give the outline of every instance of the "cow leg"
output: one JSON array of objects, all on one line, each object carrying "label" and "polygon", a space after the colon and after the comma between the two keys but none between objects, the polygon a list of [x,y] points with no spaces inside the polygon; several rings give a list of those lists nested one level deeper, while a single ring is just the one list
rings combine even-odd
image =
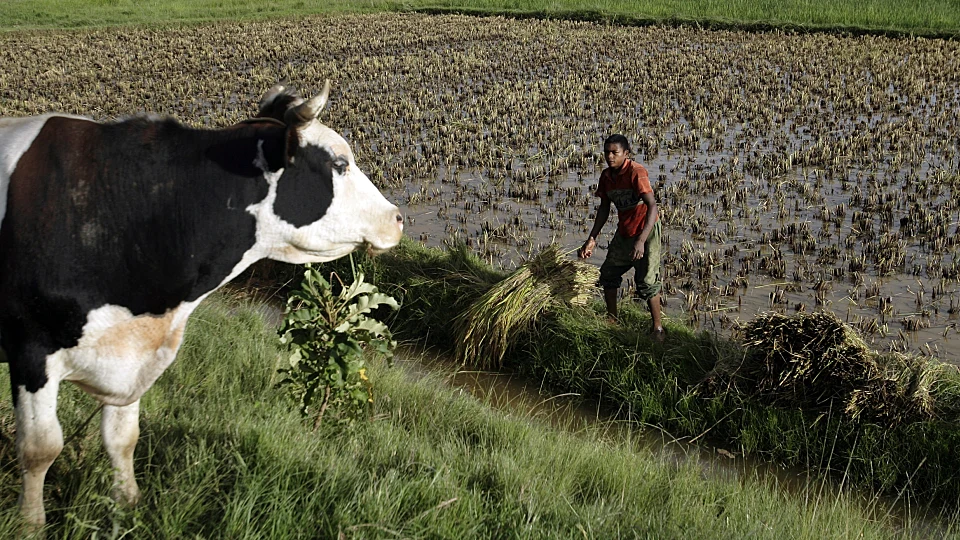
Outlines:
[{"label": "cow leg", "polygon": [[18,456],[22,474],[22,492],[20,496],[20,510],[27,524],[39,528],[45,524],[45,514],[43,498],[43,488],[45,476],[49,468],[63,448],[63,436],[62,429],[57,417],[56,409],[59,381],[51,379],[35,392],[29,392],[21,385],[17,391],[16,410],[16,420],[17,430],[16,437]]},{"label": "cow leg", "polygon": [[104,446],[111,460],[115,475],[113,487],[113,496],[115,500],[131,506],[136,504],[140,498],[140,492],[135,479],[133,461],[134,450],[139,436],[139,399],[128,406],[118,406],[104,405],[102,413],[101,430]]}]

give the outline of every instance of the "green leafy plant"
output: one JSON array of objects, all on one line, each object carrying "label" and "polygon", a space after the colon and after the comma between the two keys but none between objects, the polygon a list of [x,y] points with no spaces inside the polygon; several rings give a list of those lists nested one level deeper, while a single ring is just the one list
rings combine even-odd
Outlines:
[{"label": "green leafy plant", "polygon": [[307,265],[300,288],[289,293],[284,320],[278,332],[281,344],[287,348],[289,366],[278,370],[284,376],[279,383],[298,402],[301,413],[306,417],[313,417],[315,429],[328,411],[340,420],[348,422],[361,417],[373,401],[373,388],[366,374],[364,349],[392,358],[396,344],[387,326],[369,315],[372,311],[385,304],[395,310],[400,307],[395,299],[378,291],[377,287],[364,281],[364,274],[354,272],[355,278],[351,284],[345,284],[335,272],[331,272],[329,281],[312,265]]}]

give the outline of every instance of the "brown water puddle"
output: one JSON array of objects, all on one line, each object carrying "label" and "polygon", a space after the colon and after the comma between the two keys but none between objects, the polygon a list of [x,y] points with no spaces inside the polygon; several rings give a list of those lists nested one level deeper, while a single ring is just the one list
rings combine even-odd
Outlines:
[{"label": "brown water puddle", "polygon": [[[677,465],[694,463],[709,477],[745,480],[758,479],[798,497],[818,499],[825,504],[842,497],[859,498],[832,482],[813,477],[809,471],[784,467],[726,450],[699,445],[694,441],[680,440],[653,426],[639,428],[635,423],[621,419],[629,411],[611,411],[578,394],[550,394],[538,382],[515,374],[463,369],[448,356],[411,347],[401,347],[395,357],[395,365],[416,377],[439,375],[446,384],[497,409],[544,421],[557,428],[583,434],[592,439],[602,439],[640,449],[646,449]],[[859,501],[869,517],[879,520],[888,520],[905,533],[927,538],[945,537],[948,531],[937,519],[928,517],[926,510],[899,498],[863,496]]]}]

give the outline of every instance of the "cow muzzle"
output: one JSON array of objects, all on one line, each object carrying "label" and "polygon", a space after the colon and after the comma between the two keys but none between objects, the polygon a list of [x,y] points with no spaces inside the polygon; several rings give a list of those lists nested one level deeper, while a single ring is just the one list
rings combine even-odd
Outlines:
[{"label": "cow muzzle", "polygon": [[382,220],[375,233],[366,240],[368,254],[375,255],[385,252],[398,244],[403,235],[404,219],[402,215],[395,206]]}]

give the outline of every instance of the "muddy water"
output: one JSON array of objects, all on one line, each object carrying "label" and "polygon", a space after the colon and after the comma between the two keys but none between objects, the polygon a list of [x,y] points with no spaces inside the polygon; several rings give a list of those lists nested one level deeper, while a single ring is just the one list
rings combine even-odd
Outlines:
[{"label": "muddy water", "polygon": [[[631,422],[617,419],[628,415],[628,411],[611,411],[600,407],[598,403],[577,394],[550,394],[536,381],[509,373],[463,370],[451,358],[405,346],[396,352],[395,364],[415,377],[438,374],[446,384],[498,409],[540,419],[558,428],[585,434],[589,436],[648,450],[675,464],[695,463],[708,478],[759,479],[797,496],[814,496],[826,502],[846,495],[833,482],[813,478],[809,472],[796,468],[786,468],[752,458],[674,438],[651,427],[640,430]],[[926,510],[911,507],[908,501],[886,497],[872,497],[860,501],[873,519],[887,520],[909,532],[927,538],[944,537],[947,531],[943,524],[928,516]]]},{"label": "muddy water", "polygon": [[[792,312],[830,310],[861,330],[875,349],[935,355],[960,364],[956,315],[960,306],[960,242],[956,241],[960,208],[960,155],[956,135],[960,119],[960,50],[954,42],[765,34],[557,26],[558,40],[515,40],[508,32],[523,26],[508,23],[484,40],[472,37],[455,41],[471,54],[464,58],[435,49],[421,51],[412,65],[425,65],[402,98],[412,120],[436,121],[438,128],[397,124],[404,137],[376,135],[376,151],[366,151],[368,136],[356,133],[362,162],[369,160],[396,186],[389,194],[405,207],[408,235],[434,247],[460,238],[489,261],[509,269],[538,244],[554,241],[571,250],[582,244],[593,221],[602,139],[613,132],[625,133],[648,171],[663,213],[666,254],[663,266],[667,314],[672,318],[723,332],[763,311]],[[424,76],[433,61],[457,66],[457,75],[443,81]],[[632,43],[623,57],[604,54],[601,43]],[[609,224],[593,262],[599,264],[614,226]]]}]

